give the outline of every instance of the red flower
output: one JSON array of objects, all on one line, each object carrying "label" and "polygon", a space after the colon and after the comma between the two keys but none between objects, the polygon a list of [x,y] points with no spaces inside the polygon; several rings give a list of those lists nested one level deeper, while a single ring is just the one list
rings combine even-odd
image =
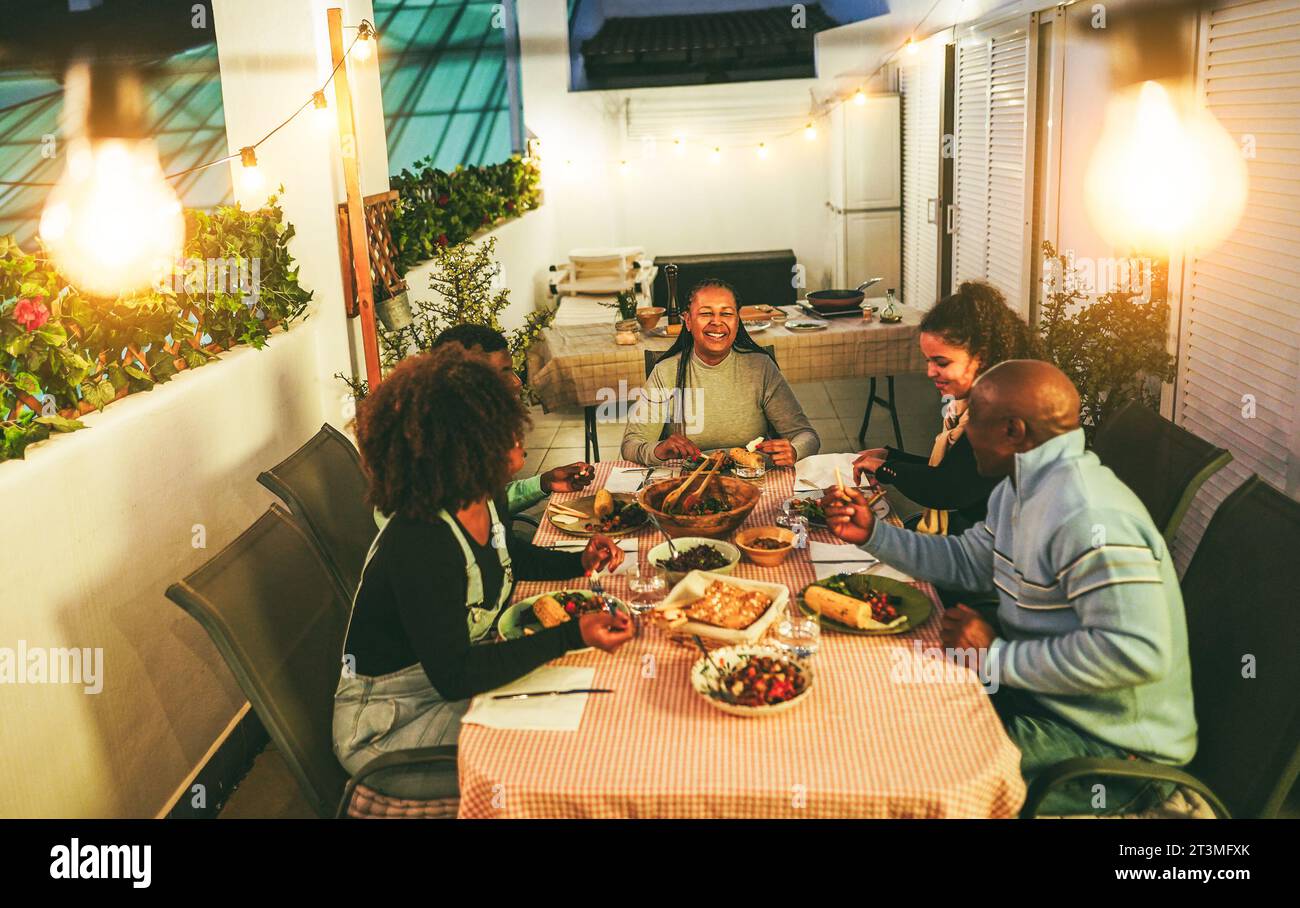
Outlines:
[{"label": "red flower", "polygon": [[32,332],[43,326],[50,319],[50,310],[40,301],[33,298],[26,298],[21,300],[16,304],[12,316],[15,322],[23,327],[26,332]]},{"label": "red flower", "polygon": [[505,202],[505,207],[507,211],[515,211],[515,205],[514,201],[509,201],[509,200]]},{"label": "red flower", "polygon": [[437,205],[440,207],[445,207],[449,202],[449,195],[444,193],[438,196],[437,201]]},{"label": "red flower", "polygon": [[447,235],[444,233],[439,235],[437,241],[439,246],[443,246],[444,247],[448,245],[448,240]]}]

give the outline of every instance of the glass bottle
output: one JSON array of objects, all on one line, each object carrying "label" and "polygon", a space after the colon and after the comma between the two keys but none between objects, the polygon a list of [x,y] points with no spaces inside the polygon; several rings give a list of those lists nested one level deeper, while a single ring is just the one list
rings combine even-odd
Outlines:
[{"label": "glass bottle", "polygon": [[897,310],[895,290],[891,288],[887,290],[884,306],[879,314],[882,321],[895,321],[899,319],[900,315]]}]

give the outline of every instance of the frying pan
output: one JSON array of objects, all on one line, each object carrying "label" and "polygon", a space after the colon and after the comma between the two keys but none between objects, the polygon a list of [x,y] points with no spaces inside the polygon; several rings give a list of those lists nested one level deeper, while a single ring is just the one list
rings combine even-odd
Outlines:
[{"label": "frying pan", "polygon": [[862,283],[854,290],[840,289],[832,289],[809,292],[806,296],[807,303],[821,313],[842,313],[859,307],[865,296],[864,291],[883,278],[876,277]]}]

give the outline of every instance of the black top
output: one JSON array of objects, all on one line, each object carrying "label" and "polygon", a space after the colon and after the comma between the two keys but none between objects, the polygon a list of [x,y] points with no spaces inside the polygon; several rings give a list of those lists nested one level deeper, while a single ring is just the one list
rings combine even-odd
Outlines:
[{"label": "black top", "polygon": [[[465,558],[450,528],[443,522],[431,524],[396,516],[384,531],[358,591],[344,651],[354,657],[356,674],[375,678],[420,663],[432,685],[446,701],[461,700],[512,681],[548,661],[583,645],[577,620],[513,641],[471,645],[467,623],[467,582]],[[508,549],[516,579],[532,580],[573,578],[584,574],[580,554],[547,550],[519,540],[507,531]],[[503,573],[497,553],[489,543],[482,546],[461,526],[481,571],[485,602],[472,604],[493,607],[501,588]],[[500,502],[497,514],[508,513]]]},{"label": "black top", "polygon": [[949,535],[957,535],[986,517],[988,498],[1001,480],[979,476],[971,444],[964,433],[949,449],[937,467],[931,467],[925,458],[887,447],[887,457],[875,475],[881,484],[891,484],[910,499],[927,508],[958,512],[949,518]]}]

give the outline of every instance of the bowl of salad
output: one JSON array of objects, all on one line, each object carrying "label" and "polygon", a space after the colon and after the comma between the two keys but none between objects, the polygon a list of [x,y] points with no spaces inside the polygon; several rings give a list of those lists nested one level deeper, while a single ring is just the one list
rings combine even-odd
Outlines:
[{"label": "bowl of salad", "polygon": [[811,692],[813,676],[809,664],[804,660],[764,645],[738,645],[718,649],[696,661],[690,673],[691,684],[696,693],[712,706],[731,715],[754,718],[774,715],[794,708],[806,700]]},{"label": "bowl of salad", "polygon": [[651,548],[647,556],[653,564],[664,570],[668,583],[673,586],[679,582],[692,570],[700,570],[721,574],[731,574],[741,558],[741,551],[733,544],[720,540],[703,537],[678,537],[673,540],[672,549],[666,542]]},{"label": "bowl of salad", "polygon": [[673,491],[687,481],[685,477],[675,477],[652,483],[639,492],[638,502],[644,510],[653,515],[665,534],[674,539],[686,536],[699,536],[723,540],[742,524],[756,506],[762,491],[753,483],[727,476],[714,476],[703,493],[690,508],[675,507],[665,510],[665,501]]}]

